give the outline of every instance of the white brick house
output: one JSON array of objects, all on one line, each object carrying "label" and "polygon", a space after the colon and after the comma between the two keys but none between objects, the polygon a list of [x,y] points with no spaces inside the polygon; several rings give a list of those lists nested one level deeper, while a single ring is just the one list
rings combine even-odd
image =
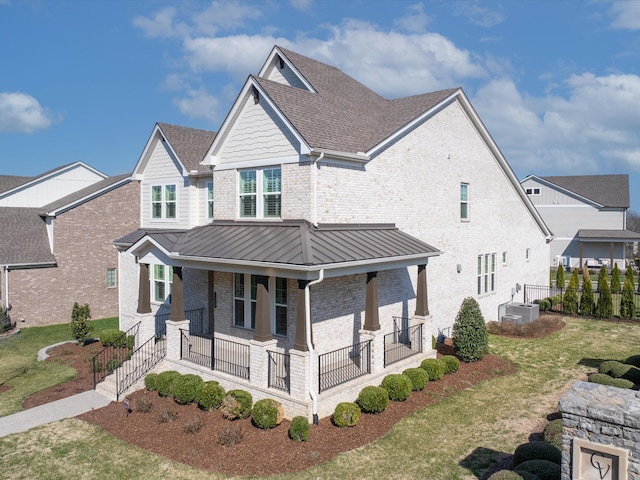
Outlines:
[{"label": "white brick house", "polygon": [[120,254],[120,318],[122,330],[140,322],[141,340],[166,334],[168,349],[164,366],[218,380],[226,388],[244,388],[256,398],[273,397],[283,403],[286,415],[327,416],[339,401],[353,401],[364,385],[379,384],[383,376],[417,365],[423,358],[435,355],[430,340],[441,332],[448,334],[464,297],[476,297],[487,320],[497,319],[498,305],[511,300],[516,284],[547,282],[550,233],[461,89],[453,89],[393,100],[384,99],[337,69],[275,46],[258,75],[249,77],[218,134],[157,124],[133,173],[141,183],[141,228],[116,241]]}]

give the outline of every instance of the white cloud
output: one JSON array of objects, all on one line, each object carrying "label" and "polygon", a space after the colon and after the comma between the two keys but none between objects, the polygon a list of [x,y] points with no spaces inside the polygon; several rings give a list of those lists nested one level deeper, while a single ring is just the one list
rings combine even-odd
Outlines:
[{"label": "white cloud", "polygon": [[408,15],[399,19],[395,20],[394,25],[397,27],[409,32],[423,32],[426,28],[430,20],[424,11],[424,6],[421,2],[408,7]]},{"label": "white cloud", "polygon": [[611,24],[612,28],[635,30],[640,29],[640,2],[636,1],[624,0],[626,1],[619,1],[613,2],[610,10],[610,14],[613,18]]},{"label": "white cloud", "polygon": [[313,4],[313,0],[289,0],[290,3],[293,8],[297,10],[304,11],[308,11],[311,7]]},{"label": "white cloud", "polygon": [[0,92],[0,132],[7,132],[32,133],[37,130],[47,128],[52,124],[53,120],[47,110],[41,106],[37,100],[30,95],[18,92],[4,93]]},{"label": "white cloud", "polygon": [[[506,17],[498,3],[499,9],[492,9],[485,6],[481,6],[477,0],[467,0],[469,1],[457,2],[454,3],[454,13],[467,18],[468,22],[479,26],[489,28],[501,23],[506,19]],[[490,4],[493,6],[497,4]]]},{"label": "white cloud", "polygon": [[186,97],[177,98],[172,101],[182,113],[192,118],[200,118],[212,121],[217,121],[224,112],[220,112],[220,103],[218,99],[203,88],[191,89],[187,90]]},{"label": "white cloud", "polygon": [[138,16],[134,18],[133,23],[135,26],[142,30],[144,35],[151,38],[161,38],[177,36],[182,32],[184,32],[184,24],[174,25],[175,16],[177,12],[175,8],[171,7],[165,7],[157,12],[151,17]]}]

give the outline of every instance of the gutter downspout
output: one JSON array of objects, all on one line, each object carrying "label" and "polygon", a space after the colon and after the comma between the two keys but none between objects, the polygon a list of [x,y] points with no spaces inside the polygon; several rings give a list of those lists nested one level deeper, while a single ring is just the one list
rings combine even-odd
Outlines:
[{"label": "gutter downspout", "polygon": [[324,269],[319,270],[319,278],[308,283],[305,287],[305,311],[306,337],[307,347],[310,354],[309,369],[309,394],[312,400],[313,425],[318,425],[317,401],[317,396],[313,388],[313,383],[314,379],[313,372],[313,359],[314,351],[311,339],[311,327],[310,304],[310,286],[318,284],[324,280]]},{"label": "gutter downspout", "polygon": [[313,216],[312,221],[314,227],[318,227],[317,216],[317,181],[316,164],[324,158],[324,152],[321,152],[319,156],[312,162],[313,176],[313,196],[312,201],[313,203],[312,208],[312,212]]}]

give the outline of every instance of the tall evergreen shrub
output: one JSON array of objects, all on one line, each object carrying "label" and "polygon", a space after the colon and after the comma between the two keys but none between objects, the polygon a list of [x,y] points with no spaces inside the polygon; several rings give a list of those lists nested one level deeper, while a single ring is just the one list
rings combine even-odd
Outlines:
[{"label": "tall evergreen shrub", "polygon": [[563,308],[565,313],[570,314],[576,314],[578,310],[579,303],[577,290],[578,292],[579,283],[578,270],[574,269],[570,278],[568,287],[564,296],[563,303]]},{"label": "tall evergreen shrub", "polygon": [[89,305],[85,303],[82,307],[75,301],[72,310],[70,328],[73,336],[83,347],[93,332],[93,327],[87,323],[91,317]]},{"label": "tall evergreen shrub", "polygon": [[627,267],[625,275],[626,279],[629,280],[632,286],[632,290],[634,289],[635,281],[634,276],[634,272],[633,268],[631,264],[630,263]]},{"label": "tall evergreen shrub", "polygon": [[564,268],[562,264],[561,263],[558,267],[556,274],[556,287],[564,289],[565,287],[565,273]]},{"label": "tall evergreen shrub", "polygon": [[469,362],[481,360],[488,352],[488,334],[483,316],[479,306],[475,299],[469,297],[464,299],[453,326],[452,334],[454,350],[457,356],[465,362]]},{"label": "tall evergreen shrub", "polygon": [[583,277],[582,294],[580,299],[579,312],[582,315],[592,315],[594,311],[594,299],[592,283],[590,278],[589,273],[586,267],[583,272]]},{"label": "tall evergreen shrub", "polygon": [[622,293],[621,302],[620,314],[622,318],[635,318],[636,311],[635,307],[634,298],[634,288],[632,282],[627,278],[625,281]]},{"label": "tall evergreen shrub", "polygon": [[600,268],[598,276],[598,284],[597,291],[598,293],[602,293],[602,284],[606,282],[608,288],[608,275],[606,267],[604,265]]},{"label": "tall evergreen shrub", "polygon": [[612,296],[608,281],[606,276],[599,281],[598,289],[599,291],[599,296],[596,308],[596,316],[603,318],[609,318],[613,316]]},{"label": "tall evergreen shrub", "polygon": [[621,275],[617,263],[616,263],[612,271],[611,279],[611,283],[610,287],[611,293],[620,293],[621,289]]}]

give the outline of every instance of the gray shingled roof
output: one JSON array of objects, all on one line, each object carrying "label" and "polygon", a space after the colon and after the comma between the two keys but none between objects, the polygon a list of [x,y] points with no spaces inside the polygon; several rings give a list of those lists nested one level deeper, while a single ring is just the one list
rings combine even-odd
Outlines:
[{"label": "gray shingled roof", "polygon": [[14,189],[18,187],[35,179],[35,177],[17,176],[0,175],[0,194]]},{"label": "gray shingled roof", "polygon": [[7,207],[0,207],[0,224],[2,228],[0,235],[0,265],[29,265],[47,263],[55,264],[55,258],[51,252],[48,239],[46,224],[39,214],[39,209],[35,208]]},{"label": "gray shingled roof", "polygon": [[253,77],[312,148],[318,148],[353,153],[367,151],[445,99],[458,89],[452,89],[393,100],[387,100],[336,68],[279,47],[281,51],[315,89],[317,93],[286,85],[258,77]]},{"label": "gray shingled roof", "polygon": [[188,171],[196,170],[200,173],[207,173],[211,171],[208,167],[204,167],[200,164],[210,147],[216,135],[216,132],[184,127],[163,123],[157,123],[163,134],[181,161]]},{"label": "gray shingled roof", "polygon": [[577,236],[581,240],[593,241],[604,240],[614,240],[632,242],[640,241],[640,233],[627,230],[615,230],[593,229],[580,229]]},{"label": "gray shingled roof", "polygon": [[131,174],[128,173],[115,176],[109,177],[59,199],[47,205],[43,206],[40,210],[40,215],[45,215],[68,206],[71,207],[77,202],[87,197],[91,198],[97,195],[102,191],[119,183],[119,182],[128,183],[123,181],[129,178]]},{"label": "gray shingled roof", "polygon": [[630,204],[629,189],[629,178],[627,174],[612,174],[610,175],[592,175],[570,176],[546,176],[541,178],[560,187],[573,192],[598,204],[604,207],[619,208],[629,208]]},{"label": "gray shingled roof", "polygon": [[119,245],[131,245],[147,235],[169,251],[182,257],[259,262],[301,266],[319,266],[352,262],[383,260],[403,257],[439,255],[439,250],[401,231],[391,224],[323,225],[316,227],[305,221],[291,220],[277,223],[254,222],[215,221],[210,224],[181,232],[173,230],[151,231],[137,230],[115,241]]}]

